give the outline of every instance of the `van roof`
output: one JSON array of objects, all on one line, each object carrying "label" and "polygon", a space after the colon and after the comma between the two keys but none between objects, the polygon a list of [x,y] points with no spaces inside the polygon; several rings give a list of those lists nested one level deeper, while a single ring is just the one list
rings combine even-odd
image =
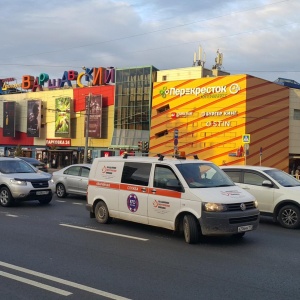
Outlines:
[{"label": "van roof", "polygon": [[203,160],[195,159],[188,159],[177,157],[179,158],[173,157],[165,157],[161,155],[162,156],[154,157],[147,157],[139,156],[125,155],[123,156],[115,156],[107,157],[95,158],[94,161],[116,161],[114,162],[120,161],[125,162],[123,161],[140,162],[159,162],[161,161],[168,162],[176,164],[181,163],[200,163],[198,162],[206,163],[210,163],[212,162]]}]

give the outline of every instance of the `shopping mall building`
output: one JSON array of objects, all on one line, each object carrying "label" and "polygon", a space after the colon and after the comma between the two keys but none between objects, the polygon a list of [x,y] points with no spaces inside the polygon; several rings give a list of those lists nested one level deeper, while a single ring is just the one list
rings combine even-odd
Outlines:
[{"label": "shopping mall building", "polygon": [[61,78],[51,80],[48,74],[42,73],[38,76],[24,75],[21,83],[16,83],[13,77],[0,79],[1,94],[0,115],[0,155],[12,155],[21,150],[21,155],[45,159],[50,163],[55,154],[59,167],[76,162],[83,162],[84,149],[88,148],[88,158],[118,155],[125,151],[138,155],[184,155],[213,161],[219,165],[242,164],[272,166],[289,172],[300,164],[300,90],[296,84],[291,87],[244,74],[238,75],[231,75],[218,69],[209,70],[201,66],[160,71],[151,65],[124,69],[96,67],[80,71],[64,71]]}]

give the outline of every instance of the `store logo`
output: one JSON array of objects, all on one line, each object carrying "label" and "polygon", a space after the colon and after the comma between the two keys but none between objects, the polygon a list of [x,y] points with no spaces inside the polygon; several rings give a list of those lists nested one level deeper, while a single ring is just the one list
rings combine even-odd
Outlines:
[{"label": "store logo", "polygon": [[210,86],[191,88],[184,88],[178,89],[174,87],[167,89],[167,87],[163,87],[159,92],[162,97],[166,98],[167,95],[173,96],[177,96],[181,97],[185,95],[194,95],[196,96],[201,95],[201,97],[212,98],[222,97],[227,95],[228,91],[231,94],[236,94],[241,90],[240,86],[236,83],[234,83],[229,86]]},{"label": "store logo", "polygon": [[237,84],[235,83],[231,85],[229,89],[229,90],[231,94],[235,94],[239,92],[240,90],[240,86]]},{"label": "store logo", "polygon": [[167,87],[163,87],[162,91],[161,89],[160,91],[161,92],[159,92],[162,97],[165,98],[166,98],[166,95]]},{"label": "store logo", "polygon": [[171,118],[174,119],[178,118],[182,118],[190,116],[194,115],[193,114],[193,112],[172,112],[171,114]]}]

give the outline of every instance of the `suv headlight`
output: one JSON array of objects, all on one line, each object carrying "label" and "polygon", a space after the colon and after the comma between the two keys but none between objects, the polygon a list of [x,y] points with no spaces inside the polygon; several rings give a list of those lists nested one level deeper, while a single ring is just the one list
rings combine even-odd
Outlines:
[{"label": "suv headlight", "polygon": [[9,181],[13,184],[17,185],[21,185],[26,186],[27,184],[27,182],[22,180],[12,179]]},{"label": "suv headlight", "polygon": [[218,203],[206,202],[204,202],[203,205],[203,209],[208,212],[217,212],[226,211],[227,209],[226,205]]}]

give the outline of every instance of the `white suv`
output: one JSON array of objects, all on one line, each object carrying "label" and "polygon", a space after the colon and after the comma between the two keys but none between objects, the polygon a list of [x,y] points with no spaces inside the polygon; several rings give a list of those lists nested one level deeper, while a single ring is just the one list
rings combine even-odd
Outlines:
[{"label": "white suv", "polygon": [[52,196],[55,190],[55,186],[51,175],[37,170],[32,166],[26,162],[18,158],[4,157],[0,157],[0,205],[5,207],[13,205],[15,202],[33,200],[38,200],[42,204],[48,204],[52,200]]},{"label": "white suv", "polygon": [[292,176],[287,173],[275,168],[255,166],[244,166],[222,166],[221,169],[238,185],[250,193],[256,198],[261,215],[272,216],[274,222],[278,221],[283,227],[291,229],[300,228],[300,182]]}]

